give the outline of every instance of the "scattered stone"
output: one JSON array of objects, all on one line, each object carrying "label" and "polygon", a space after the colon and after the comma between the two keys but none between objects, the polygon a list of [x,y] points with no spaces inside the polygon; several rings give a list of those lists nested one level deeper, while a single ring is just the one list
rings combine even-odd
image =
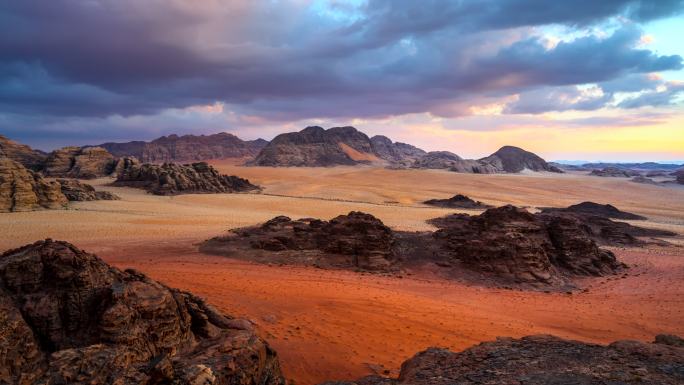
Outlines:
[{"label": "scattered stone", "polygon": [[430,205],[439,207],[452,208],[475,209],[480,209],[491,208],[492,206],[483,203],[479,201],[476,201],[462,194],[458,194],[448,199],[433,199],[425,201],[424,203]]},{"label": "scattered stone", "polygon": [[61,191],[69,201],[84,201],[107,200],[120,200],[119,196],[107,191],[96,191],[94,187],[88,184],[83,183],[75,179],[58,179],[57,181],[61,186]]},{"label": "scattered stone", "polygon": [[606,346],[598,345],[563,339],[548,335],[534,335],[519,339],[499,338],[495,341],[482,343],[457,353],[445,349],[431,348],[419,353],[402,364],[399,377],[394,379],[373,375],[354,381],[327,382],[326,385],[443,385],[556,384],[590,385],[607,384],[655,384],[672,385],[684,383],[684,348],[656,343],[645,343],[634,341],[618,341]]},{"label": "scattered stone", "polygon": [[260,190],[258,186],[253,185],[246,179],[221,174],[211,166],[204,162],[182,165],[174,163],[165,163],[161,165],[147,164],[139,164],[131,162],[119,174],[113,185],[141,188],[156,195],[172,195],[198,193],[227,193],[244,192]]},{"label": "scattered stone", "polygon": [[589,214],[608,218],[630,220],[646,220],[647,218],[643,216],[619,210],[619,209],[612,205],[608,204],[601,204],[589,201],[585,201],[578,204],[572,205],[565,208],[541,208],[542,213],[563,212],[567,212]]},{"label": "scattered stone", "polygon": [[99,384],[144,385],[163,384],[252,385],[284,385],[276,353],[241,320],[224,315],[191,293],[169,288],[133,270],[121,271],[108,265],[100,259],[65,242],[46,240],[3,253],[0,257],[0,380],[4,383]]},{"label": "scattered stone", "polygon": [[61,191],[60,185],[55,182],[48,181],[39,174],[33,171],[28,169],[21,164],[8,158],[0,158],[0,212],[29,211],[43,209],[60,209],[65,207],[68,203],[67,199]]}]

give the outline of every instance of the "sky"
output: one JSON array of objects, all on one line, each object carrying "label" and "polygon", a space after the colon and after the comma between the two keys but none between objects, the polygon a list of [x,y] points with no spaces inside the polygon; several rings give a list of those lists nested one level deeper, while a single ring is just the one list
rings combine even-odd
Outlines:
[{"label": "sky", "polygon": [[184,0],[2,0],[0,8],[0,134],[44,150],[70,145],[95,144],[110,141],[149,140],[167,134],[207,134],[226,131],[245,139],[272,138],[279,133],[297,131],[309,125],[332,126],[352,125],[370,135],[380,134],[430,150],[448,150],[470,159],[485,156],[503,145],[517,145],[549,159],[624,161],[684,161],[684,0],[585,0],[563,1],[529,0],[264,0],[260,1]]}]

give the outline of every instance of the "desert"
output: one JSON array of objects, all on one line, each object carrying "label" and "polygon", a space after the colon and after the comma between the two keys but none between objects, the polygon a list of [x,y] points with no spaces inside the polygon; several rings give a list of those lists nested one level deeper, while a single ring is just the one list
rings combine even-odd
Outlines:
[{"label": "desert", "polygon": [[0,329],[0,385],[684,385],[684,129],[684,0],[620,0],[603,1],[473,0],[421,1],[371,0],[172,0],[0,0]]},{"label": "desert", "polygon": [[[564,338],[604,344],[623,339],[650,342],[657,333],[683,334],[684,254],[681,247],[684,224],[684,190],[672,187],[669,194],[661,194],[661,187],[630,183],[625,179],[554,173],[485,175],[456,173],[443,170],[392,170],[381,167],[283,168],[241,166],[230,160],[210,162],[219,172],[244,176],[264,189],[260,194],[196,194],[160,197],[135,188],[111,186],[112,178],[88,180],[96,189],[113,193],[122,199],[113,201],[70,202],[67,209],[2,214],[0,248],[6,250],[45,238],[64,239],[122,269],[133,268],[167,285],[192,292],[220,310],[254,322],[258,331],[278,352],[284,376],[295,383],[312,384],[333,380],[348,380],[374,374],[398,376],[400,364],[417,352],[433,346],[459,351],[499,336],[520,337],[536,334],[551,334]],[[608,247],[619,261],[630,267],[618,275],[579,279],[579,290],[570,293],[516,290],[474,285],[439,277],[436,266],[408,275],[384,275],[302,266],[264,264],[200,253],[198,244],[230,229],[255,225],[282,214],[295,218],[321,218],[327,220],[357,209],[372,214],[396,231],[434,231],[428,220],[456,212],[479,214],[482,210],[438,208],[421,203],[429,198],[454,196],[455,190],[494,205],[514,204],[526,208],[565,207],[584,201],[608,202],[624,211],[648,217],[631,223],[642,227],[676,232],[679,236],[664,238],[670,245]]]}]

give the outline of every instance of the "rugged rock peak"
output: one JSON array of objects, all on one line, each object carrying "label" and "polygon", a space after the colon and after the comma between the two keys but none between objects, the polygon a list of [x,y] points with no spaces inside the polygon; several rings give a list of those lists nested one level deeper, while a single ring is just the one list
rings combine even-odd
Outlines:
[{"label": "rugged rock peak", "polygon": [[544,171],[562,173],[560,169],[550,165],[543,159],[535,154],[513,146],[505,146],[489,156],[479,160],[488,163],[505,172],[510,173],[517,173],[527,169],[533,171]]},{"label": "rugged rock peak", "polygon": [[223,132],[211,135],[186,135],[180,136],[174,134],[158,138],[150,142],[136,141],[125,143],[105,143],[99,146],[106,148],[117,157],[134,157],[146,163],[178,162],[199,161],[213,159],[236,158],[250,158],[255,156],[268,142],[262,139],[250,141],[244,141],[232,134]]},{"label": "rugged rock peak", "polygon": [[167,383],[188,385],[203,384],[225,385],[284,384],[275,352],[262,340],[255,335],[249,322],[225,316],[199,298],[189,293],[169,288],[132,270],[121,271],[108,265],[96,256],[87,253],[66,242],[46,240],[0,254],[0,349],[0,381],[18,384],[41,383],[148,385]]},{"label": "rugged rock peak", "polygon": [[393,249],[394,233],[378,219],[371,215],[359,212],[351,212],[326,221],[311,218],[295,220],[282,216],[276,217],[259,226],[237,229],[231,234],[211,239],[205,242],[200,249],[204,252],[252,259],[262,262],[286,263],[312,265],[323,267],[360,269],[374,271],[388,271],[396,259]]},{"label": "rugged rock peak", "polygon": [[43,209],[53,209],[64,208],[67,204],[67,199],[61,191],[60,185],[58,183],[45,180],[41,175],[26,168],[21,164],[8,158],[0,158],[0,212],[25,211],[29,211]]},{"label": "rugged rock peak", "polygon": [[494,279],[515,284],[526,284],[534,286],[547,285],[562,287],[571,285],[572,276],[600,276],[615,273],[625,266],[618,262],[612,252],[600,249],[592,238],[582,221],[574,217],[553,216],[543,217],[513,206],[506,206],[490,209],[477,216],[469,216],[465,214],[456,214],[431,221],[440,228],[434,235],[435,240],[444,244],[446,256],[472,270],[489,275]]},{"label": "rugged rock peak", "polygon": [[585,201],[574,205],[569,206],[566,208],[543,208],[542,213],[561,212],[569,212],[589,214],[609,218],[629,220],[643,220],[647,219],[646,217],[620,210],[614,206],[609,204],[601,204],[589,201]]},{"label": "rugged rock peak", "polygon": [[327,130],[318,126],[310,126],[300,131],[278,135],[264,148],[251,165],[262,166],[294,166],[323,167],[341,165],[350,165],[374,163],[406,167],[425,152],[415,147],[400,143],[394,143],[386,137],[377,136],[372,139],[352,126],[334,127]]},{"label": "rugged rock peak", "polygon": [[656,384],[671,385],[684,383],[684,347],[659,343],[664,337],[658,336],[655,343],[645,343],[634,341],[618,341],[606,346],[567,340],[548,335],[534,335],[519,339],[499,338],[495,341],[482,343],[457,353],[445,349],[431,348],[417,354],[402,364],[398,379],[371,376],[352,382],[330,382],[325,385],[450,385],[454,384],[471,385],[526,384],[573,384],[582,385],[605,384]]},{"label": "rugged rock peak", "polygon": [[425,201],[424,203],[430,205],[439,207],[452,208],[475,209],[481,209],[493,207],[478,201],[476,201],[462,194],[458,194],[448,199],[433,199]]},{"label": "rugged rock peak", "polygon": [[418,159],[427,153],[423,150],[409,144],[397,142],[395,143],[386,136],[376,135],[370,139],[373,153],[380,158],[391,163],[394,166],[399,166],[406,167],[410,166]]},{"label": "rugged rock peak", "polygon": [[118,175],[114,185],[142,188],[156,195],[172,195],[198,193],[226,193],[243,192],[259,190],[259,187],[252,184],[246,179],[235,176],[222,175],[216,169],[204,162],[183,165],[174,163],[165,163],[161,165],[149,164],[139,164],[131,161]]},{"label": "rugged rock peak", "polygon": [[107,191],[97,191],[93,186],[81,182],[75,179],[58,179],[57,181],[61,187],[61,191],[69,201],[83,201],[106,200],[119,200],[120,198],[116,195]]},{"label": "rugged rock peak", "polygon": [[590,172],[590,175],[598,176],[603,177],[623,177],[627,178],[642,175],[637,171],[636,171],[614,167],[606,167],[602,169],[595,169]]},{"label": "rugged rock peak", "polygon": [[47,156],[44,152],[30,148],[32,147],[18,143],[0,135],[0,158],[5,157],[20,163],[25,167],[34,171],[38,171],[43,168],[43,164]]},{"label": "rugged rock peak", "polygon": [[116,162],[115,157],[102,147],[75,147],[67,147],[54,151],[48,155],[43,172],[46,176],[55,177],[59,177],[89,179],[106,176],[111,174]]}]

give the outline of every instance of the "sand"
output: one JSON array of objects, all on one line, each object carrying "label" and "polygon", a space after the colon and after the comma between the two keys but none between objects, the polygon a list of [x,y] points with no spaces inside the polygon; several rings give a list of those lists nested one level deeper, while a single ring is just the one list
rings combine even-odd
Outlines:
[{"label": "sand", "polygon": [[297,384],[312,384],[328,379],[348,379],[383,370],[396,374],[402,361],[427,346],[441,346],[458,350],[497,336],[519,336],[544,332],[591,342],[607,342],[625,338],[649,341],[658,333],[684,334],[684,250],[680,247],[614,250],[621,260],[633,266],[627,275],[582,281],[588,291],[571,294],[537,293],[492,289],[415,276],[400,278],[301,267],[267,266],[197,253],[196,243],[234,227],[252,225],[282,214],[294,217],[330,218],[355,209],[371,213],[398,230],[430,230],[424,220],[453,212],[479,212],[426,207],[419,202],[432,198],[444,198],[461,193],[490,204],[511,203],[528,207],[563,206],[586,200],[613,204],[621,209],[648,216],[650,221],[637,224],[684,232],[684,189],[635,184],[621,178],[603,178],[580,175],[473,175],[436,171],[344,167],[307,169],[242,168],[223,161],[214,163],[224,172],[239,175],[265,187],[264,194],[191,195],[159,198],[134,189],[106,187],[107,178],[93,183],[122,197],[121,201],[72,203],[68,210],[0,214],[0,251],[48,237],[70,241],[121,268],[133,267],[171,286],[193,291],[229,314],[249,318],[278,351],[287,377]]}]

